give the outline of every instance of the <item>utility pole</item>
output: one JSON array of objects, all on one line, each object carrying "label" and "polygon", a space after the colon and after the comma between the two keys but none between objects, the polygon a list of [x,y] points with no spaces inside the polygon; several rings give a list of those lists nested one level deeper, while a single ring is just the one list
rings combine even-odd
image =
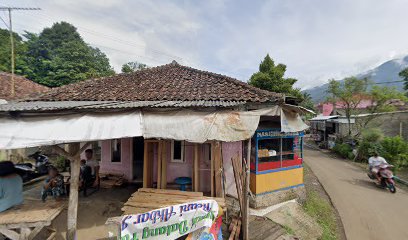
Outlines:
[{"label": "utility pole", "polygon": [[11,97],[14,97],[15,95],[15,85],[14,76],[15,66],[14,47],[14,41],[12,27],[12,16],[11,14],[12,10],[42,10],[39,8],[28,8],[10,7],[0,7],[0,11],[8,11],[9,13],[9,30],[10,34],[11,54]]}]

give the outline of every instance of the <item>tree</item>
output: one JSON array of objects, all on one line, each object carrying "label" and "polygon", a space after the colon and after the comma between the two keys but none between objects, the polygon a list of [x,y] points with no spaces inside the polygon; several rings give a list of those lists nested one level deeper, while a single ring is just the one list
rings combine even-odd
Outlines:
[{"label": "tree", "polygon": [[259,64],[259,71],[253,74],[249,80],[249,84],[262,89],[274,92],[287,94],[290,95],[294,93],[297,94],[301,92],[293,89],[293,85],[298,81],[293,78],[283,78],[286,70],[286,65],[282,64],[275,65],[275,64],[271,57],[267,54],[263,61]]},{"label": "tree", "polygon": [[407,91],[406,94],[408,97],[408,67],[406,68],[400,72],[399,71],[399,76],[403,78],[404,82],[404,90],[406,90]]},{"label": "tree", "polygon": [[24,36],[26,37],[27,51],[25,60],[30,68],[24,73],[27,77],[39,83],[52,87],[60,86],[90,78],[109,76],[114,74],[113,68],[109,65],[109,59],[98,48],[94,48],[86,44],[74,26],[65,22],[56,23],[50,28],[46,28],[38,35],[26,32]]},{"label": "tree", "polygon": [[[399,99],[404,100],[406,99],[402,93],[393,88],[373,86],[369,91],[368,86],[369,82],[367,78],[361,79],[354,77],[349,77],[342,82],[330,80],[328,89],[328,93],[332,95],[329,99],[334,105],[339,105],[344,109],[346,118],[348,123],[348,136],[352,138],[352,129],[351,120],[352,116],[364,112],[368,115],[359,122],[355,124],[356,133],[355,137],[361,135],[361,130],[367,127],[369,123],[376,119],[379,115],[378,113],[394,111],[395,110],[395,106],[389,104],[390,99]],[[372,102],[361,111],[361,104],[363,100],[368,100]]]},{"label": "tree", "polygon": [[145,64],[141,63],[134,61],[136,62],[129,62],[125,64],[123,64],[121,69],[122,73],[130,73],[138,70],[142,70],[147,68],[149,67]]},{"label": "tree", "polygon": [[315,107],[311,96],[309,93],[303,92],[305,93],[301,93],[302,95],[302,99],[304,100],[300,103],[300,107],[301,106],[310,110],[311,110],[315,111]]},{"label": "tree", "polygon": [[348,134],[350,138],[352,133],[351,126],[351,116],[356,113],[356,111],[360,104],[363,99],[368,97],[366,96],[368,84],[368,78],[360,79],[354,77],[350,77],[345,79],[343,83],[336,81],[333,79],[329,81],[328,94],[329,92],[332,96],[330,100],[337,106],[339,100],[345,111],[345,115],[347,119],[348,123]]},{"label": "tree", "polygon": [[[0,71],[11,72],[11,52],[10,35],[9,30],[4,29],[0,29]],[[14,50],[15,56],[15,74],[21,74],[27,70],[27,65],[23,57],[26,51],[26,45],[22,38],[17,33],[13,33],[15,52]]]}]

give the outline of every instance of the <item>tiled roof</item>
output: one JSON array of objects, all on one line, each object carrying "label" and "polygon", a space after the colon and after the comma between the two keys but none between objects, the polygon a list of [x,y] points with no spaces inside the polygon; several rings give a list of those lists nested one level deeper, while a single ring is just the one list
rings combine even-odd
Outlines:
[{"label": "tiled roof", "polygon": [[49,88],[45,86],[36,83],[24,77],[16,75],[14,75],[15,85],[15,95],[13,98],[11,95],[11,74],[3,72],[0,72],[0,99],[11,100],[22,99],[30,96],[36,93],[44,92],[49,90]]},{"label": "tiled roof", "polygon": [[256,88],[238,80],[227,76],[199,70],[180,65],[174,61],[172,63],[165,65],[138,71],[131,73],[114,75],[114,76],[88,80],[56,88],[31,100],[36,101],[130,101],[134,102],[141,101],[161,101],[165,100],[170,101],[227,101],[262,102],[274,101],[284,97],[280,94],[274,93]]},{"label": "tiled roof", "polygon": [[134,102],[112,101],[43,101],[21,102],[17,102],[2,104],[0,104],[0,112],[21,111],[43,111],[66,110],[95,109],[118,109],[141,108],[180,107],[233,107],[242,105],[246,102],[238,101],[166,101],[140,101]]}]

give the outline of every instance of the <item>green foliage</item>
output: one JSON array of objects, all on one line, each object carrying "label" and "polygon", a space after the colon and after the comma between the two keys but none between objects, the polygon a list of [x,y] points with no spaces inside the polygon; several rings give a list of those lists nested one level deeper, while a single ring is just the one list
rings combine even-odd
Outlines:
[{"label": "green foliage", "polygon": [[138,70],[142,70],[147,68],[149,67],[145,64],[137,62],[129,62],[125,64],[123,64],[121,69],[122,73],[130,73]]},{"label": "green foliage", "polygon": [[64,172],[66,169],[66,161],[65,157],[61,156],[58,156],[55,160],[53,164],[60,172]]},{"label": "green foliage", "polygon": [[361,161],[359,162],[367,161],[369,157],[373,155],[376,152],[380,153],[381,152],[382,152],[381,140],[383,139],[383,134],[381,130],[379,129],[374,128],[372,129],[368,129],[363,131],[362,134],[362,138],[359,144],[358,151],[358,153],[356,157],[356,161]]},{"label": "green foliage", "polygon": [[[16,34],[16,73],[25,76],[30,79],[39,83],[52,87],[60,86],[90,78],[109,76],[114,74],[113,68],[109,65],[109,60],[106,55],[97,48],[93,48],[86,43],[84,41],[73,25],[64,22],[54,23],[52,27],[46,28],[38,35],[33,33],[27,32],[23,35],[26,40],[24,42],[21,37]],[[9,39],[5,36],[7,31],[1,29],[0,34],[0,70],[5,71],[9,71],[10,60],[9,47]]]},{"label": "green foliage", "polygon": [[302,94],[301,100],[302,99],[304,100],[300,103],[300,107],[301,106],[313,111],[316,111],[311,95],[308,93],[305,92],[300,94]]},{"label": "green foliage", "polygon": [[[341,102],[347,119],[348,120],[349,136],[351,139],[352,129],[351,120],[352,116],[361,113],[366,113],[370,114],[361,119],[354,126],[356,135],[353,137],[358,137],[361,133],[362,129],[366,129],[369,123],[379,116],[376,113],[395,111],[395,106],[388,104],[390,100],[395,99],[406,101],[407,97],[402,93],[395,89],[397,88],[374,86],[368,91],[368,79],[359,79],[355,77],[345,78],[343,83],[333,80],[330,81],[328,91],[332,96],[327,100],[334,102]],[[370,104],[365,108],[361,110],[360,103],[364,100],[369,100],[373,104]]]},{"label": "green foliage", "polygon": [[328,201],[318,196],[318,195],[315,191],[311,191],[307,193],[307,198],[304,205],[304,208],[307,214],[314,218],[322,228],[323,232],[321,239],[324,240],[333,240],[337,239],[336,230],[336,218],[333,209]]},{"label": "green foliage", "polygon": [[[10,34],[8,30],[4,29],[0,29],[0,71],[11,72],[11,57],[10,38]],[[13,33],[14,42],[15,62],[15,74],[21,74],[26,71],[27,67],[23,56],[26,51],[27,47],[25,43],[22,39],[17,33]]]},{"label": "green foliage", "polygon": [[291,235],[295,235],[295,231],[290,227],[286,225],[281,226],[284,228],[287,234]]},{"label": "green foliage", "polygon": [[403,78],[404,82],[404,89],[407,90],[406,95],[407,93],[407,97],[408,95],[408,67],[404,69],[399,73],[399,76]]},{"label": "green foliage", "polygon": [[248,83],[256,87],[273,92],[282,93],[296,97],[303,97],[299,89],[294,89],[293,86],[297,81],[296,79],[292,78],[283,78],[286,71],[286,65],[282,64],[275,65],[275,64],[271,57],[267,53],[267,55],[261,63],[260,62],[259,71],[253,74],[250,79]]},{"label": "green foliage", "polygon": [[342,83],[338,81],[332,80],[329,81],[328,93],[331,95],[330,101],[335,102],[340,101],[344,105],[343,107],[345,111],[345,115],[348,121],[348,134],[351,138],[351,115],[355,114],[355,112],[361,102],[367,95],[368,79],[359,79],[355,77],[350,77],[345,79]]},{"label": "green foliage", "polygon": [[338,143],[340,144],[336,144],[333,148],[333,151],[338,154],[342,157],[344,158],[348,158],[349,157],[349,153],[352,153],[352,148],[349,144],[345,143]]},{"label": "green foliage", "polygon": [[350,160],[354,160],[355,156],[353,152],[349,152],[347,158]]},{"label": "green foliage", "polygon": [[387,137],[382,141],[381,142],[382,149],[381,154],[388,162],[392,164],[396,167],[399,168],[408,165],[408,142],[404,141],[400,136],[395,136],[397,137]]}]

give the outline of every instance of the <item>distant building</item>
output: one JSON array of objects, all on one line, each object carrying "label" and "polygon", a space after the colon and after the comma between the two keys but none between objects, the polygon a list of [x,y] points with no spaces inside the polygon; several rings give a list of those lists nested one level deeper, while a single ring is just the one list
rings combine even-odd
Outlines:
[{"label": "distant building", "polygon": [[[341,101],[337,101],[335,104],[331,102],[323,102],[316,105],[316,110],[317,108],[318,112],[324,116],[339,115],[343,115],[345,107],[345,103]],[[368,107],[373,106],[373,104],[375,104],[371,99],[367,97],[368,98],[363,98],[357,106],[356,109],[364,110]]]},{"label": "distant building", "polygon": [[22,76],[16,75],[14,76],[15,86],[15,94],[13,97],[11,94],[11,74],[4,72],[0,72],[0,104],[5,103],[9,101],[17,100],[26,98],[33,94],[45,92],[49,90],[49,88],[34,82]]}]

